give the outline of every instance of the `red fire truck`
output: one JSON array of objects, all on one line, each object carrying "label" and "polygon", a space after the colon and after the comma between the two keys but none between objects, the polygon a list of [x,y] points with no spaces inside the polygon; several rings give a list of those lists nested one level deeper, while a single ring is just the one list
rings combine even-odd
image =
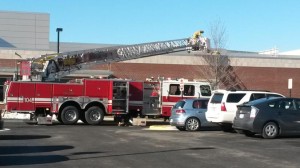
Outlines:
[{"label": "red fire truck", "polygon": [[170,109],[178,100],[183,99],[199,97],[209,97],[211,94],[210,87],[207,82],[189,81],[182,83],[178,80],[140,81],[134,81],[115,79],[81,79],[71,83],[30,82],[22,81],[14,81],[6,82],[4,86],[5,92],[4,100],[5,104],[5,111],[10,112],[28,113],[32,114],[34,120],[39,116],[43,117],[56,115],[56,117],[62,124],[75,124],[79,119],[88,124],[95,125],[100,124],[103,120],[105,115],[118,115],[129,114],[133,116],[149,116],[164,117],[166,120],[170,115]]}]

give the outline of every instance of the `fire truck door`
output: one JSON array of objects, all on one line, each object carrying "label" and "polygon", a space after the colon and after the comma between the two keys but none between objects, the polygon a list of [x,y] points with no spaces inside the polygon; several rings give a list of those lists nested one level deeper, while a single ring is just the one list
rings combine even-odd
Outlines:
[{"label": "fire truck door", "polygon": [[25,83],[20,83],[19,92],[19,109],[23,111],[35,111],[35,104],[34,100],[35,92],[35,83],[27,83],[23,82]]}]

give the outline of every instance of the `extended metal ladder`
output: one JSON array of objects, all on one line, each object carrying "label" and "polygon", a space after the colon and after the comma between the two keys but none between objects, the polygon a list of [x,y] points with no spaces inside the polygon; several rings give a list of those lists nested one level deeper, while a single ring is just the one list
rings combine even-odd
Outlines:
[{"label": "extended metal ladder", "polygon": [[188,45],[188,38],[173,40],[147,43],[132,45],[115,46],[115,47],[100,48],[85,50],[75,51],[49,55],[43,55],[35,59],[31,60],[31,76],[39,76],[41,80],[46,81],[54,81],[68,74],[73,71],[81,69],[94,64],[99,64],[103,63],[116,62],[134,59],[150,56],[169,53],[174,52],[185,50]]}]

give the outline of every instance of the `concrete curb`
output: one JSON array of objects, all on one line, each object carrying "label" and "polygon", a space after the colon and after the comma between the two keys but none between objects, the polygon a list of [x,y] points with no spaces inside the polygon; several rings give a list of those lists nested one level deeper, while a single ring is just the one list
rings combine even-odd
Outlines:
[{"label": "concrete curb", "polygon": [[168,125],[152,125],[150,126],[149,126],[148,130],[163,130],[161,131],[167,130],[171,131],[175,131],[178,129],[174,126]]}]

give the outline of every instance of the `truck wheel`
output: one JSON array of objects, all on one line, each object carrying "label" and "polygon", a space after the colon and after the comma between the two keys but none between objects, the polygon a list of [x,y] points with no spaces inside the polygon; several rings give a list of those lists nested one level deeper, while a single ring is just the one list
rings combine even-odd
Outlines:
[{"label": "truck wheel", "polygon": [[104,117],[104,113],[102,109],[96,106],[94,106],[90,107],[86,112],[85,110],[85,119],[87,123],[93,125],[97,125],[101,123],[103,121]]},{"label": "truck wheel", "polygon": [[79,118],[79,113],[77,108],[73,106],[68,106],[66,107],[62,110],[62,111],[60,115],[60,118],[63,124],[69,125],[77,123],[77,122]]}]

